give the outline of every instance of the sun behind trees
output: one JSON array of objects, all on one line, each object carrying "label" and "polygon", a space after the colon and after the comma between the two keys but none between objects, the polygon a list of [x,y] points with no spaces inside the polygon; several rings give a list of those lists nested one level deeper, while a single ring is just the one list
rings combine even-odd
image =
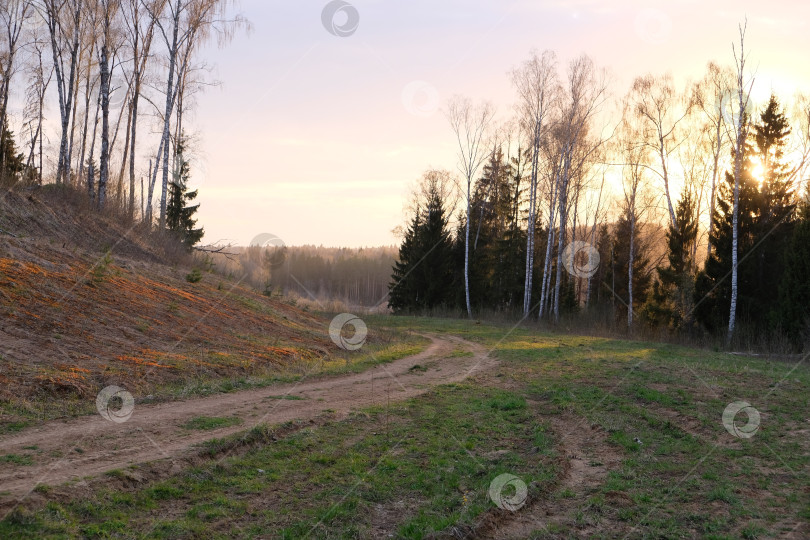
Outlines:
[{"label": "sun behind trees", "polygon": [[[746,144],[739,193],[739,257],[746,262],[739,266],[739,284],[738,317],[757,331],[772,332],[785,327],[794,342],[802,338],[796,331],[796,323],[789,314],[798,311],[788,291],[779,292],[786,264],[796,254],[790,249],[798,222],[803,217],[797,214],[797,208],[800,203],[794,179],[796,173],[786,161],[785,151],[790,133],[789,123],[774,95],[755,124],[751,118],[753,137]],[[716,226],[710,235],[715,248],[698,277],[695,293],[700,301],[696,308],[696,314],[699,321],[710,329],[722,327],[728,323],[727,305],[730,300],[730,288],[724,285],[723,279],[731,270],[730,250],[731,242],[733,176],[727,172],[725,181],[720,187],[715,218]],[[762,172],[759,178],[754,174],[760,167]]]},{"label": "sun behind trees", "polygon": [[[802,350],[810,339],[810,207],[806,174],[810,156],[810,102],[798,95],[794,105],[784,106],[775,94],[763,105],[751,103],[752,78],[745,69],[744,29],[741,25],[736,71],[709,63],[705,77],[679,91],[671,77],[639,76],[620,106],[611,109],[601,73],[588,58],[576,59],[559,75],[554,53],[533,54],[513,74],[518,100],[514,118],[489,128],[482,145],[487,153],[481,172],[466,187],[467,177],[450,181],[450,172],[428,171],[411,204],[408,226],[392,276],[389,305],[396,313],[466,312],[468,301],[475,315],[497,314],[516,319],[564,320],[584,327],[696,338],[732,339],[732,346]],[[455,185],[455,193],[440,189],[441,183]],[[453,200],[469,202],[457,213]]]}]

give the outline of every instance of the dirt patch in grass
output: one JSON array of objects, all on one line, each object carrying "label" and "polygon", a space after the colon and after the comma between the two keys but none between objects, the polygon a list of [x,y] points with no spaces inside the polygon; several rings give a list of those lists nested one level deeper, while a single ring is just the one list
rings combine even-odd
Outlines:
[{"label": "dirt patch in grass", "polygon": [[[574,414],[566,413],[559,416],[548,417],[556,442],[557,458],[561,472],[553,489],[546,492],[529,492],[530,496],[525,506],[515,512],[498,509],[488,512],[474,534],[476,538],[506,540],[531,538],[538,535],[543,536],[552,532],[564,530],[575,537],[586,538],[601,534],[610,536],[624,530],[624,525],[606,521],[598,523],[577,522],[576,510],[588,506],[588,499],[597,492],[604,482],[609,472],[618,468],[622,458],[620,451],[611,443],[603,429]],[[631,500],[626,493],[615,492],[610,496],[619,506]]]}]

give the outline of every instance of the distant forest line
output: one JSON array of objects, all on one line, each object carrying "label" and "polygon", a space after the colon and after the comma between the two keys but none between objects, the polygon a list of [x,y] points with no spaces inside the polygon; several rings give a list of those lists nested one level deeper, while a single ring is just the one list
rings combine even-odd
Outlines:
[{"label": "distant forest line", "polygon": [[243,281],[269,294],[280,294],[294,298],[314,308],[326,309],[337,304],[350,308],[377,309],[387,310],[388,294],[392,271],[398,250],[395,246],[366,248],[338,248],[306,245],[302,246],[268,247],[262,246],[236,247],[226,250],[230,255],[215,254],[211,260],[217,271]]}]

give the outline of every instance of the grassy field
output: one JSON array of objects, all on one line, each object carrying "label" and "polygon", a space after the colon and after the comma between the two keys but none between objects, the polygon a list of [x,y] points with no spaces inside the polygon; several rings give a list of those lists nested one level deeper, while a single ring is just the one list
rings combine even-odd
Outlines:
[{"label": "grassy field", "polygon": [[[660,344],[543,333],[533,329],[433,319],[367,317],[368,328],[447,333],[484,345],[501,361],[496,369],[473,376],[463,383],[438,387],[418,398],[358,412],[340,420],[327,417],[313,423],[258,427],[237,438],[208,443],[209,452],[191,466],[153,480],[129,481],[137,471],[115,471],[91,490],[39,486],[36,500],[20,506],[0,522],[0,538],[64,537],[159,538],[360,538],[499,537],[499,531],[518,526],[523,538],[684,538],[798,538],[810,536],[810,442],[808,420],[810,372],[805,364],[731,355]],[[732,436],[722,419],[728,405],[744,400],[760,414],[756,430],[751,437]],[[522,502],[519,485],[526,485],[525,505],[517,511],[497,507],[489,492],[494,480],[504,473],[518,478],[501,492],[507,500]],[[230,421],[225,411],[222,418],[196,418],[187,429],[205,430]],[[757,414],[735,416],[737,429]],[[26,456],[0,456],[0,460],[24,462]]]}]

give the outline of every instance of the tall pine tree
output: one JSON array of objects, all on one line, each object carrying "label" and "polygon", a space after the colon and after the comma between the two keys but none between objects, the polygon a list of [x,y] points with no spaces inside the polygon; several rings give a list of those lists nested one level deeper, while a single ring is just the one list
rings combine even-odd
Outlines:
[{"label": "tall pine tree", "polygon": [[[771,330],[769,322],[774,320],[778,298],[778,289],[784,267],[782,254],[790,238],[795,219],[796,197],[791,180],[792,173],[785,161],[784,150],[790,131],[786,117],[780,111],[778,102],[773,95],[760,117],[760,122],[753,126],[753,136],[746,143],[739,192],[738,297],[737,314],[740,322],[759,332]],[[726,177],[719,190],[713,229],[711,233],[712,251],[696,281],[695,292],[695,313],[697,320],[710,330],[719,330],[727,325],[731,291],[730,281],[732,254],[732,229],[733,175],[727,172]],[[758,164],[762,167],[761,179],[754,174]]]},{"label": "tall pine tree", "polygon": [[810,343],[810,204],[806,204],[802,209],[801,218],[796,225],[786,250],[784,259],[785,263],[783,275],[779,283],[779,308],[775,318],[775,322],[781,330],[787,334],[796,350],[801,350]]},{"label": "tall pine tree", "polygon": [[184,158],[183,151],[184,146],[182,142],[178,146],[176,154],[177,169],[169,186],[169,199],[167,205],[166,221],[168,230],[177,237],[182,244],[189,250],[200,241],[204,233],[204,228],[195,228],[197,221],[193,216],[198,210],[200,204],[192,205],[187,204],[197,198],[197,190],[189,192],[187,186],[190,176],[190,163]]},{"label": "tall pine tree", "polygon": [[676,209],[676,227],[671,222],[666,233],[668,251],[667,256],[667,266],[657,267],[658,278],[653,284],[643,309],[643,313],[648,322],[654,326],[664,326],[674,329],[684,326],[691,319],[695,273],[695,267],[692,255],[697,240],[698,224],[695,213],[695,203],[690,192],[685,188]]},{"label": "tall pine tree", "polygon": [[452,301],[453,286],[452,242],[448,228],[448,219],[439,187],[434,179],[427,188],[427,199],[420,211],[419,207],[407,231],[399,252],[399,260],[395,263],[390,286],[389,306],[395,313],[410,312],[420,312],[449,305]]},{"label": "tall pine tree", "polygon": [[25,168],[23,158],[23,154],[17,152],[17,148],[14,141],[13,134],[8,128],[4,119],[0,118],[0,128],[3,132],[3,136],[0,139],[0,167],[0,185],[13,185],[20,181]]}]

